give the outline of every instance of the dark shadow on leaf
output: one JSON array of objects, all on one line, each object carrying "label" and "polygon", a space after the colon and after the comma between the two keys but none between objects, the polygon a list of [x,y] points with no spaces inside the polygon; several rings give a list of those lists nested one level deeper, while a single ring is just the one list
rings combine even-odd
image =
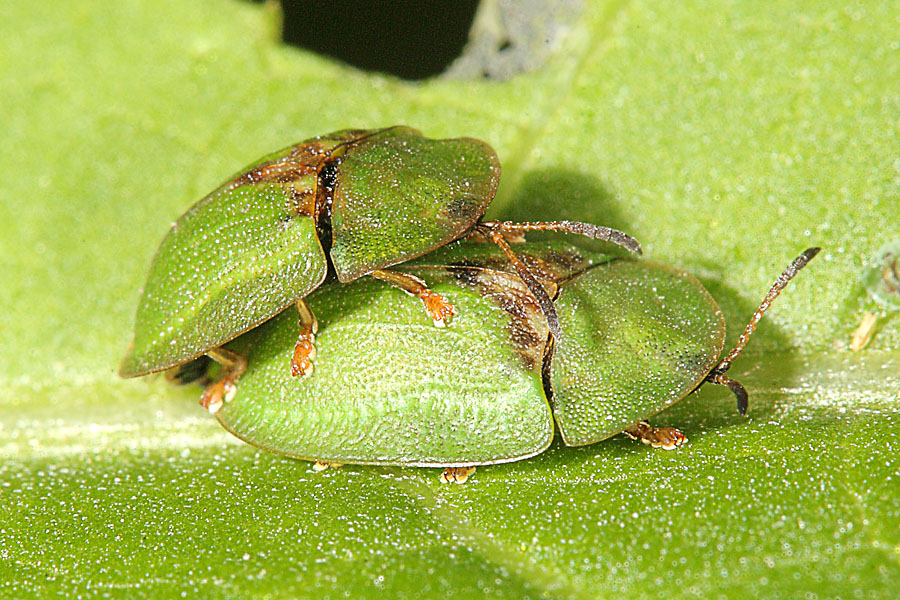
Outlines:
[{"label": "dark shadow on leaf", "polygon": [[337,59],[362,70],[386,73],[405,79],[418,80],[440,74],[463,51],[477,6],[477,0],[465,0],[449,3],[432,0],[404,3],[388,3],[371,0],[360,1],[334,0],[327,2],[310,2],[294,0],[282,0],[283,14],[283,38],[286,43]]},{"label": "dark shadow on leaf", "polygon": [[[584,221],[613,228],[630,233],[630,222],[618,209],[614,200],[615,192],[592,176],[576,171],[560,169],[532,171],[526,174],[511,201],[506,204],[505,208],[495,214],[489,213],[490,218],[517,221],[548,221],[567,220]],[[528,234],[528,240],[559,239],[560,233],[541,234]],[[609,249],[609,244],[584,240],[584,242],[597,249]],[[569,236],[569,241],[575,241],[577,236]]]}]

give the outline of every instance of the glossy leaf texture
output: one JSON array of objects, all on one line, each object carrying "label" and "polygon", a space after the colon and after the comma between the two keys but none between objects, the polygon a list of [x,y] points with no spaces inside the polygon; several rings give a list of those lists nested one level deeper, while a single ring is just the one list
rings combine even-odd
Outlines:
[{"label": "glossy leaf texture", "polygon": [[[585,11],[541,69],[503,82],[434,80],[412,84],[353,69],[281,44],[272,5],[228,0],[97,2],[74,0],[63,3],[6,2],[0,25],[0,173],[0,306],[0,597],[323,597],[584,598],[896,598],[900,569],[900,444],[900,322],[892,305],[872,302],[880,316],[871,342],[858,354],[848,351],[850,335],[870,308],[863,278],[881,248],[898,238],[900,73],[897,12],[892,3],[679,2],[585,2]],[[172,221],[234,171],[271,151],[325,132],[403,124],[434,138],[473,136],[491,144],[502,162],[503,178],[488,217],[517,219],[571,218],[617,227],[640,239],[647,259],[677,266],[697,276],[724,310],[730,347],[778,272],[804,247],[824,249],[777,300],[732,372],[751,392],[749,419],[738,416],[728,390],[707,387],[651,420],[683,429],[691,441],[678,452],[654,451],[619,437],[577,449],[557,444],[531,460],[480,468],[465,486],[440,485],[432,469],[350,466],[316,475],[302,462],[257,450],[234,439],[197,405],[199,389],[171,387],[160,377],[125,381],[116,375],[151,259]]]}]

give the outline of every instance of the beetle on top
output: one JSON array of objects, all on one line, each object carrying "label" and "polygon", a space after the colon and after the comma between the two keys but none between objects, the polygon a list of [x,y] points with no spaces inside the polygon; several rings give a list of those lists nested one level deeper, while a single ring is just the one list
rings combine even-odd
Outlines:
[{"label": "beetle on top", "polygon": [[303,299],[331,276],[343,284],[369,274],[420,298],[434,325],[445,326],[456,312],[454,306],[415,275],[389,268],[420,256],[460,238],[475,237],[497,243],[546,315],[552,336],[560,337],[559,323],[551,297],[510,248],[509,241],[519,241],[527,230],[553,230],[606,240],[640,254],[636,240],[615,229],[570,221],[530,223],[483,221],[482,216],[496,193],[501,170],[496,153],[484,142],[470,138],[433,140],[404,125],[375,130],[345,130],[313,138],[259,159],[190,208],[173,225],[157,250],[138,306],[134,339],[119,371],[123,377],[140,376],[190,362],[204,354],[225,366],[223,375],[207,387],[200,402],[214,412],[236,392],[236,382],[247,367],[244,357],[221,346],[295,303],[299,317],[299,333],[289,365],[292,376],[311,374],[318,321]]}]

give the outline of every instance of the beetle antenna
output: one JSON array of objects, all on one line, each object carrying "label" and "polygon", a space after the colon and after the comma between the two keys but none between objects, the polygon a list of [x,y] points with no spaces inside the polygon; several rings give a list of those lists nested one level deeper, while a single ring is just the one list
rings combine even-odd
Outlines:
[{"label": "beetle antenna", "polygon": [[610,242],[638,255],[642,254],[641,246],[637,240],[622,231],[585,222],[563,220],[551,222],[521,222],[499,221],[487,221],[482,224],[509,232],[546,231],[553,231],[580,235],[590,238]]},{"label": "beetle antenna", "polygon": [[742,415],[746,415],[748,404],[748,394],[741,384],[725,375],[733,362],[740,354],[746,345],[766,311],[792,278],[820,252],[821,248],[813,247],[804,251],[779,275],[754,314],[734,347],[709,374],[705,381],[719,385],[725,385],[736,395],[738,410]]},{"label": "beetle antenna", "polygon": [[496,222],[485,222],[478,225],[480,231],[501,249],[515,269],[518,275],[526,285],[539,304],[543,313],[547,317],[548,327],[553,338],[559,341],[562,335],[561,329],[554,303],[542,285],[534,276],[528,268],[514,252],[503,235],[502,230],[503,225]]}]

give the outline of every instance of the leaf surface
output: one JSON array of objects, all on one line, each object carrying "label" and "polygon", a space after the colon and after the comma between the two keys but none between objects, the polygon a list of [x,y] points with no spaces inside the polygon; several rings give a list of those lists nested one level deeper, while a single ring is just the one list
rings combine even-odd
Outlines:
[{"label": "leaf surface", "polygon": [[[900,574],[900,496],[898,492],[900,320],[868,299],[859,279],[877,249],[896,238],[900,193],[900,52],[897,13],[890,4],[701,3],[599,2],[590,4],[559,50],[538,70],[504,82],[432,80],[417,85],[358,71],[281,44],[270,7],[225,0],[121,2],[7,3],[0,28],[1,173],[0,284],[0,595],[275,597],[662,597],[708,598],[895,597]],[[134,311],[154,251],[173,220],[237,169],[274,150],[319,133],[396,124],[414,126],[430,137],[476,136],[495,147],[504,170],[491,218],[572,218],[617,227],[639,238],[648,257],[696,274],[724,308],[731,344],[776,275],[805,246],[823,246],[823,252],[786,290],[731,373],[751,392],[750,419],[738,417],[726,390],[705,389],[655,418],[654,424],[679,425],[691,440],[681,451],[663,454],[619,438],[574,450],[556,445],[535,459],[479,469],[465,486],[440,485],[433,469],[355,467],[314,475],[307,464],[258,451],[231,438],[197,406],[196,390],[171,388],[160,378],[122,382],[114,373],[131,336]],[[868,310],[880,315],[874,338],[860,354],[847,351],[850,335]]]}]

